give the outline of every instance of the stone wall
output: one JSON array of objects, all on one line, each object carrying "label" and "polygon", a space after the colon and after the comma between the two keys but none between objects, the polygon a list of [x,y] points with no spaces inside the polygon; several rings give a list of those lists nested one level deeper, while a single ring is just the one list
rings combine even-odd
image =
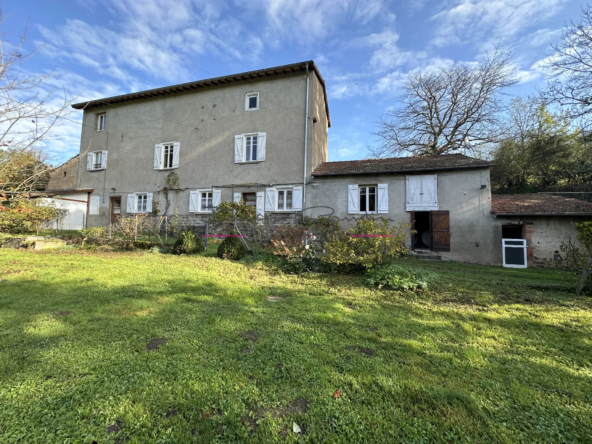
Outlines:
[{"label": "stone wall", "polygon": [[46,187],[47,190],[58,190],[73,189],[77,188],[78,180],[79,156],[77,155],[58,167],[57,167],[51,171],[48,183]]}]

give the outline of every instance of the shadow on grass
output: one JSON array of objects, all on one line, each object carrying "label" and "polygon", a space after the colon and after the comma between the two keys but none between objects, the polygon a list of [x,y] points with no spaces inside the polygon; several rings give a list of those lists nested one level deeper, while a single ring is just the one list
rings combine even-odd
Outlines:
[{"label": "shadow on grass", "polygon": [[[0,414],[0,438],[24,436],[40,429],[50,440],[92,438],[102,442],[115,437],[106,434],[106,426],[120,420],[123,429],[115,436],[143,441],[159,438],[182,442],[214,439],[263,441],[284,439],[293,419],[306,428],[309,440],[336,439],[355,441],[416,440],[440,441],[472,438],[480,440],[585,441],[591,437],[584,425],[589,422],[590,398],[589,375],[576,369],[589,369],[590,344],[584,326],[560,328],[545,318],[525,318],[525,312],[468,313],[462,304],[460,310],[426,296],[407,299],[396,294],[368,291],[354,278],[341,277],[275,278],[262,284],[231,275],[179,276],[172,272],[149,276],[146,283],[101,283],[73,278],[57,285],[46,279],[22,279],[0,283],[2,324],[0,400],[8,406]],[[308,412],[282,418],[260,420],[256,430],[243,420],[246,415],[284,406],[298,398],[309,401]],[[168,343],[156,351],[146,352],[146,345],[152,338],[168,338]],[[360,346],[376,352],[371,358],[355,349]],[[257,331],[256,340],[245,341],[246,331]],[[278,304],[266,300],[270,294],[282,296]],[[345,398],[333,399],[332,394],[339,387]],[[322,290],[345,288],[341,293]],[[56,317],[61,310],[72,313]]]}]

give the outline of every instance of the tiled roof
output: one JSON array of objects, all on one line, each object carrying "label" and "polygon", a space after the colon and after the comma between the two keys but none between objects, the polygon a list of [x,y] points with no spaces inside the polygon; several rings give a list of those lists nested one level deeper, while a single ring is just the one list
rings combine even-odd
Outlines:
[{"label": "tiled roof", "polygon": [[328,126],[331,127],[331,121],[329,111],[325,82],[319,70],[314,61],[307,61],[297,63],[251,71],[174,85],[148,90],[73,104],[72,107],[76,109],[88,109],[95,107],[129,101],[138,100],[192,90],[198,90],[203,88],[268,77],[275,77],[280,75],[306,71],[307,67],[315,73],[321,84],[323,89],[325,104],[325,109],[328,121]]},{"label": "tiled roof", "polygon": [[327,162],[322,164],[312,172],[313,176],[324,176],[358,174],[395,173],[419,171],[457,169],[486,167],[493,166],[492,162],[470,157],[460,154],[450,154],[446,155],[419,157],[409,157],[361,160],[333,162]]},{"label": "tiled roof", "polygon": [[592,203],[586,201],[545,193],[537,193],[535,194],[514,194],[492,195],[492,213],[496,215],[592,215]]}]

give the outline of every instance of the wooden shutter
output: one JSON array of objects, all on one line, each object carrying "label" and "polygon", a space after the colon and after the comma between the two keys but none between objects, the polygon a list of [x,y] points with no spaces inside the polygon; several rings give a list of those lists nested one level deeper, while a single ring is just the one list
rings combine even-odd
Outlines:
[{"label": "wooden shutter", "polygon": [[377,189],[377,198],[378,204],[377,213],[388,213],[388,184],[378,184]]},{"label": "wooden shutter", "polygon": [[102,151],[102,160],[101,167],[102,169],[106,169],[107,167],[107,156],[108,152],[106,151]]},{"label": "wooden shutter", "polygon": [[359,188],[357,184],[349,184],[348,187],[348,214],[355,214],[359,213]]},{"label": "wooden shutter", "polygon": [[160,169],[161,167],[161,153],[162,151],[160,143],[155,145],[154,158],[154,169]]},{"label": "wooden shutter", "polygon": [[190,193],[189,212],[198,212],[198,211],[199,205],[198,207],[199,199],[199,192],[195,191],[190,191]]},{"label": "wooden shutter", "polygon": [[241,135],[236,135],[235,138],[234,146],[235,156],[235,163],[239,163],[244,161],[243,154],[243,136]]},{"label": "wooden shutter", "polygon": [[234,193],[233,200],[236,203],[240,203],[242,199],[242,197],[241,193]]},{"label": "wooden shutter", "polygon": [[421,199],[421,206],[426,207],[437,207],[438,203],[437,192],[437,174],[429,175],[415,176],[421,178],[421,188],[422,192]]},{"label": "wooden shutter", "polygon": [[256,208],[257,216],[261,218],[263,218],[265,209],[264,208],[265,192],[261,191],[256,193]]},{"label": "wooden shutter", "polygon": [[93,153],[88,153],[87,156],[87,170],[89,170],[89,171],[93,169],[93,165],[92,163],[93,161],[92,156],[93,158]]},{"label": "wooden shutter", "polygon": [[135,213],[135,194],[128,194],[127,197],[127,208],[126,212],[129,214],[131,214]]},{"label": "wooden shutter", "polygon": [[258,133],[258,139],[257,156],[257,160],[259,161],[263,161],[265,160],[266,150],[266,133]]},{"label": "wooden shutter", "polygon": [[178,168],[179,164],[180,147],[180,143],[178,142],[174,142],[173,145],[173,158],[172,167],[174,168]]},{"label": "wooden shutter", "polygon": [[292,201],[292,209],[295,211],[301,211],[302,209],[303,191],[303,187],[301,186],[294,186],[293,188]]},{"label": "wooden shutter", "polygon": [[146,194],[147,198],[146,211],[148,213],[152,213],[153,209],[153,204],[152,206],[153,198],[153,193],[148,193]]},{"label": "wooden shutter", "polygon": [[409,207],[418,207],[422,205],[421,198],[421,176],[407,176],[406,185],[406,201],[407,211],[411,211]]},{"label": "wooden shutter", "polygon": [[215,208],[219,206],[221,202],[221,190],[217,189],[213,189],[212,192],[213,193],[212,200],[212,206]]},{"label": "wooden shutter", "polygon": [[267,188],[266,190],[265,207],[265,211],[276,211],[277,193],[277,189],[275,188]]},{"label": "wooden shutter", "polygon": [[431,246],[433,251],[450,251],[450,238],[449,215],[449,211],[446,210],[430,211],[431,225]]}]

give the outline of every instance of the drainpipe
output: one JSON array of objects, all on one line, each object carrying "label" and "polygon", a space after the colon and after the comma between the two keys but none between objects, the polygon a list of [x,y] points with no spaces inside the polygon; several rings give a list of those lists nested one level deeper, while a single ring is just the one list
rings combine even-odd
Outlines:
[{"label": "drainpipe", "polygon": [[305,203],[306,197],[306,188],[307,170],[306,172],[307,164],[307,147],[308,119],[309,97],[309,66],[307,62],[306,67],[306,101],[305,124],[304,152],[304,159],[303,182],[302,207],[304,216]]}]

